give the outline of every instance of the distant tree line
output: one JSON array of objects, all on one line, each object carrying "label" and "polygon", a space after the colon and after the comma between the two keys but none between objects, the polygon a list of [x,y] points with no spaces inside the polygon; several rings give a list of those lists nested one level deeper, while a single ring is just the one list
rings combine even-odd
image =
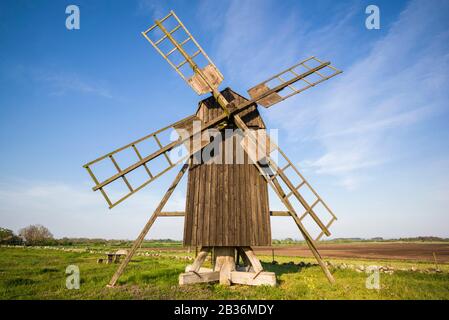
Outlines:
[{"label": "distant tree line", "polygon": [[[49,229],[41,225],[30,225],[30,226],[20,229],[17,235],[10,229],[0,227],[0,245],[16,245],[39,246],[109,246],[126,247],[132,245],[133,241],[116,239],[109,240],[100,238],[74,238],[64,237],[60,239],[55,239]],[[142,245],[142,247],[150,247],[154,245],[165,245],[170,246],[183,244],[180,240],[166,239],[156,239],[154,240],[145,240]]]},{"label": "distant tree line", "polygon": [[55,240],[51,232],[45,227],[41,225],[30,225],[30,226],[20,229],[18,235],[14,234],[12,230],[4,228],[0,228],[0,244],[7,245],[55,245]]},{"label": "distant tree line", "polygon": [[[110,240],[99,238],[70,238],[66,237],[59,239],[55,239],[49,229],[41,225],[30,225],[30,226],[20,229],[17,235],[10,229],[0,227],[0,245],[16,245],[39,246],[108,246],[127,247],[131,246],[133,241],[129,240]],[[361,242],[392,242],[396,241],[409,242],[448,242],[449,238],[443,238],[431,236],[422,236],[418,237],[414,237],[391,239],[385,239],[381,237],[367,238],[338,238],[327,240],[325,242],[338,243]],[[164,246],[181,246],[182,242],[178,240],[168,239],[156,239],[152,240],[145,240],[141,247]],[[303,240],[288,238],[283,239],[272,239],[273,245],[281,245],[304,244]]]},{"label": "distant tree line", "polygon": [[15,235],[13,231],[9,229],[3,228],[0,227],[0,244],[7,245],[22,245],[23,243],[23,239],[20,237],[16,235]]}]

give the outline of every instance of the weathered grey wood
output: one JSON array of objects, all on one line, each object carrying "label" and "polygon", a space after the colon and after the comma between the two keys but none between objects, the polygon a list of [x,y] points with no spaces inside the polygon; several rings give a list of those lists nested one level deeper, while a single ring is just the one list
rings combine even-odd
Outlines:
[{"label": "weathered grey wood", "polygon": [[179,285],[193,284],[196,283],[204,283],[218,281],[221,273],[214,271],[211,272],[197,273],[191,272],[181,273],[179,276]]},{"label": "weathered grey wood", "polygon": [[[259,261],[255,256],[251,248],[233,247],[216,247],[212,248],[202,248],[200,252],[192,265],[187,266],[184,273],[179,276],[179,285],[199,283],[219,281],[223,285],[239,284],[252,285],[268,285],[272,286],[276,285],[276,278],[274,273],[270,272],[263,272]],[[205,253],[212,251],[213,248],[215,260],[213,269],[200,267],[202,259],[208,254]],[[236,262],[235,258],[236,250],[241,253],[243,258],[247,260],[248,266],[244,267],[236,266]],[[252,266],[248,255],[250,256],[257,271]]]},{"label": "weathered grey wood", "polygon": [[215,247],[216,262],[214,271],[218,271],[220,275],[219,276],[219,280],[220,284],[227,285],[231,285],[230,276],[231,272],[235,270],[235,247]]},{"label": "weathered grey wood", "polygon": [[[184,219],[184,224],[183,233],[185,237],[186,235],[186,231],[190,222],[191,225],[191,221],[189,221],[188,217],[185,217],[185,212],[186,212],[188,207],[192,204],[187,201],[186,200],[186,205],[184,213],[183,211]],[[192,190],[189,186],[190,181],[187,178],[187,184],[186,199],[190,199]],[[191,157],[188,161],[189,167],[191,167],[192,161]],[[189,245],[187,245],[189,254],[191,251],[191,246]],[[191,233],[189,233],[188,238],[189,236],[189,240],[191,240],[190,237],[191,237]],[[188,241],[189,243],[191,242],[189,241]]]},{"label": "weathered grey wood", "polygon": [[203,245],[206,242],[203,242],[205,238],[203,231],[203,227],[205,220],[205,215],[209,215],[208,208],[206,208],[205,200],[206,198],[205,190],[206,188],[206,179],[207,167],[203,166],[197,166],[200,168],[199,177],[200,180],[198,180],[196,185],[198,189],[199,194],[198,209],[197,227],[196,232],[197,242],[197,246]]},{"label": "weathered grey wood", "polygon": [[227,227],[224,231],[228,236],[228,240],[225,245],[229,245],[232,240],[238,245],[238,241],[235,236],[235,227],[236,229],[235,223],[235,219],[236,209],[242,211],[241,208],[243,206],[239,206],[239,208],[236,208],[236,203],[235,196],[236,194],[234,176],[235,178],[235,171],[238,167],[231,165],[227,165],[228,167],[229,183],[228,187],[229,199],[229,211],[225,213],[228,217],[228,223]]},{"label": "weathered grey wood", "polygon": [[202,247],[200,250],[199,254],[198,254],[193,263],[188,269],[188,271],[186,268],[186,272],[194,271],[198,273],[202,265],[206,259],[209,254],[211,250],[211,248],[209,247]]},{"label": "weathered grey wood", "polygon": [[[186,229],[184,233],[190,233],[193,235],[191,236],[192,240],[191,245],[194,245],[196,247],[199,242],[198,239],[198,231],[199,212],[200,208],[199,206],[200,192],[200,188],[198,187],[195,188],[194,186],[197,185],[200,179],[200,175],[201,171],[197,169],[197,165],[194,165],[195,171],[191,181],[189,183],[189,185],[192,190],[193,200],[193,204],[191,205],[192,209],[197,214],[192,217],[192,225],[191,229]],[[190,174],[191,174],[189,170],[189,181],[190,179]],[[189,199],[188,202],[191,202],[191,199]]]},{"label": "weathered grey wood", "polygon": [[262,272],[258,273],[252,272],[233,271],[231,274],[231,281],[233,284],[254,285],[261,285],[276,286],[276,277],[274,272]]},{"label": "weathered grey wood", "polygon": [[[213,268],[200,267],[198,271],[196,272],[201,273],[210,272],[214,271]],[[185,271],[186,273],[188,272],[192,272],[192,265],[188,265],[185,267]]]},{"label": "weathered grey wood", "polygon": [[228,213],[231,208],[231,201],[229,189],[230,188],[229,183],[229,166],[227,165],[223,165],[224,169],[223,172],[224,174],[223,179],[223,183],[224,199],[222,212],[223,220],[222,230],[223,236],[221,243],[222,246],[227,244],[228,242],[229,244],[230,235],[228,231],[229,229],[229,217]]},{"label": "weathered grey wood", "polygon": [[217,180],[218,189],[216,194],[217,208],[216,207],[217,213],[217,221],[216,219],[217,227],[216,225],[217,231],[217,236],[216,240],[217,246],[223,246],[225,238],[224,223],[224,218],[227,208],[223,202],[222,205],[218,206],[219,202],[225,201],[225,197],[223,195],[225,190],[224,179],[224,174],[220,174],[220,172],[224,173],[224,169],[225,165],[218,165]]},{"label": "weathered grey wood", "polygon": [[207,242],[217,243],[217,199],[216,195],[217,189],[217,180],[216,180],[218,172],[211,167],[210,176],[211,183],[210,184],[210,198],[209,202],[211,213],[209,221],[209,233],[208,237],[209,241]]},{"label": "weathered grey wood", "polygon": [[[234,150],[232,158],[235,162],[237,155],[237,149],[245,155],[245,164],[207,164],[203,163],[191,166],[189,170],[188,187],[188,194],[185,219],[184,246],[271,246],[271,234],[267,184],[255,166],[248,161],[248,157],[237,140],[231,144]],[[214,118],[224,112],[213,97],[200,102],[197,116],[204,122]],[[255,106],[242,111],[242,121],[255,128],[266,128]],[[243,102],[244,98],[228,89],[223,91],[223,95],[230,101]],[[221,145],[221,152],[216,156],[226,160],[225,146],[232,138],[228,137]]]},{"label": "weathered grey wood", "polygon": [[220,284],[226,285],[230,285],[231,283],[230,278],[230,273],[235,270],[235,260],[234,256],[227,256],[223,265],[220,271]]},{"label": "weathered grey wood", "polygon": [[226,252],[227,247],[223,247],[219,246],[221,247],[214,247],[214,257],[215,261],[214,266],[214,271],[220,271],[225,261],[225,257],[228,252],[227,250]]},{"label": "weathered grey wood", "polygon": [[263,269],[263,268],[259,260],[256,256],[252,249],[249,247],[242,247],[241,250],[243,253],[248,259],[255,273],[262,271]]},{"label": "weathered grey wood", "polygon": [[244,252],[241,246],[236,249],[239,251],[241,258],[242,256],[243,264],[246,268],[247,266],[247,271],[254,271],[254,270],[249,259],[245,253]]}]

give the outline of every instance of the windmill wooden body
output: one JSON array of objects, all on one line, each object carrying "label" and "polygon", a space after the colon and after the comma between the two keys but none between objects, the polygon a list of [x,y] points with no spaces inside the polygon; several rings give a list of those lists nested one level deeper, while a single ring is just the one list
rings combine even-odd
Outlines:
[{"label": "windmill wooden body", "polygon": [[[199,94],[211,93],[210,97],[200,101],[196,113],[90,162],[84,166],[95,183],[93,190],[100,191],[111,209],[174,167],[183,164],[178,174],[135,242],[129,253],[110,281],[109,286],[114,286],[157,218],[171,216],[185,216],[183,245],[201,248],[195,260],[178,279],[180,284],[216,281],[225,284],[276,285],[275,273],[264,272],[262,265],[252,250],[253,246],[271,246],[270,216],[291,216],[310,249],[331,283],[333,278],[316,248],[315,241],[330,235],[329,228],[336,218],[331,210],[282,151],[265,132],[266,127],[258,111],[258,105],[268,107],[341,73],[338,69],[314,57],[309,58],[289,68],[248,90],[251,99],[245,98],[229,88],[219,91],[223,76],[179,19],[173,11],[141,33],[188,84]],[[184,212],[164,212],[163,208],[181,179],[188,172],[186,207]],[[268,185],[272,188],[285,207],[287,211],[273,211],[269,210]],[[203,135],[212,129],[220,138],[206,161],[203,157],[204,153],[217,139],[204,139]],[[95,172],[96,168],[109,164],[116,171],[101,178]],[[124,187],[123,192],[112,200],[107,189],[118,184]],[[307,218],[314,223],[318,230],[315,239],[303,224]],[[174,141],[162,142],[161,136],[174,130],[179,134]],[[201,267],[207,256],[212,253],[213,269],[208,270]],[[173,159],[171,152],[184,146],[186,151],[183,156]],[[122,155],[131,152],[135,160],[126,164],[121,163]],[[165,167],[156,172],[152,163],[165,158]],[[152,141],[157,147],[148,152],[143,151],[143,145]],[[136,184],[134,175],[139,172],[147,178]],[[226,132],[235,130],[239,133],[227,136]]]},{"label": "windmill wooden body", "polygon": [[[237,141],[227,141],[233,137],[222,138],[220,150],[215,150],[218,164],[202,161],[195,165],[190,165],[187,187],[187,194],[184,236],[184,245],[189,246],[271,246],[271,234],[267,183],[259,171],[251,162],[249,158]],[[200,102],[197,115],[204,123],[223,113],[222,109],[213,97],[212,97]],[[265,125],[255,106],[243,111],[241,115],[242,119],[248,127],[255,129],[265,129]],[[225,89],[222,93],[227,100],[242,103],[245,99],[230,89]],[[226,151],[231,151],[225,145],[230,142],[232,144],[232,161],[226,161]],[[237,161],[239,148],[242,156],[241,161]],[[230,130],[235,129],[228,126]]]}]

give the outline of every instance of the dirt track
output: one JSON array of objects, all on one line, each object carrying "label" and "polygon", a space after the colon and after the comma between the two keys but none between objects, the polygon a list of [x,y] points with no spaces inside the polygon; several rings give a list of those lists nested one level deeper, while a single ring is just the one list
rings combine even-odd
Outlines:
[{"label": "dirt track", "polygon": [[[367,243],[355,243],[351,244],[321,244],[317,247],[323,257],[344,258],[386,259],[407,260],[434,261],[433,252],[435,252],[437,257],[438,262],[449,262],[449,244],[433,243]],[[290,256],[313,256],[306,246],[286,246],[282,247],[260,247],[254,249],[259,254],[271,255],[273,248],[275,255]]]}]

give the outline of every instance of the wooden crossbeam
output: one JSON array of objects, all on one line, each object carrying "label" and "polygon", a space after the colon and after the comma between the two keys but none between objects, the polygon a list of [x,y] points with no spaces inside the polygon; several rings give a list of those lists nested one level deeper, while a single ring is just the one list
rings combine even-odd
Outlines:
[{"label": "wooden crossbeam", "polygon": [[[139,159],[141,161],[143,158],[135,145],[133,143],[132,147]],[[153,178],[154,177],[150,170],[149,169],[146,163],[143,164],[143,165],[148,174],[150,178]]]},{"label": "wooden crossbeam", "polygon": [[117,270],[109,282],[108,287],[113,287],[116,283],[119,278],[123,273],[126,267],[129,263],[139,247],[140,247],[145,237],[154,223],[159,214],[162,210],[165,205],[174,191],[179,182],[187,170],[189,166],[185,163],[172,183],[156,209],[133,244],[133,245],[128,254],[122,262]]},{"label": "wooden crossbeam", "polygon": [[[160,212],[158,215],[158,217],[183,217],[185,216],[185,212],[183,211],[163,211],[165,212]],[[290,213],[287,211],[270,211],[270,216],[286,216],[290,217]]]},{"label": "wooden crossbeam", "polygon": [[[109,157],[113,163],[118,172],[121,172],[121,169],[116,161],[113,156],[114,155],[110,155]],[[131,185],[126,177],[127,176],[122,176],[122,178],[125,183],[129,189],[130,192],[132,192],[134,191]]]}]

